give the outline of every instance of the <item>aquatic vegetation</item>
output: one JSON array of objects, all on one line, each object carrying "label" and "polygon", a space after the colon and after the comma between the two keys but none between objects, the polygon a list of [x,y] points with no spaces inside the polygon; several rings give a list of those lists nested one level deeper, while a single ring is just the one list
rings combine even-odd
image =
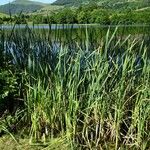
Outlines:
[{"label": "aquatic vegetation", "polygon": [[[39,141],[48,144],[49,139],[64,138],[64,143],[68,143],[70,149],[111,149],[126,148],[145,149],[149,147],[150,137],[149,131],[150,113],[150,73],[149,44],[148,35],[139,36],[125,35],[118,34],[118,28],[113,30],[109,29],[105,32],[105,36],[100,36],[100,34],[93,34],[92,30],[85,27],[80,30],[71,28],[66,29],[46,30],[36,30],[27,27],[24,29],[14,29],[10,32],[4,31],[1,35],[1,41],[0,46],[3,52],[4,58],[9,57],[4,61],[7,61],[15,68],[18,79],[16,84],[20,85],[17,96],[23,100],[23,105],[20,109],[19,119],[21,118],[20,124],[17,124],[17,130],[21,130],[19,126],[25,124],[26,132],[30,134],[30,142]],[[82,39],[80,41],[78,37]]]}]

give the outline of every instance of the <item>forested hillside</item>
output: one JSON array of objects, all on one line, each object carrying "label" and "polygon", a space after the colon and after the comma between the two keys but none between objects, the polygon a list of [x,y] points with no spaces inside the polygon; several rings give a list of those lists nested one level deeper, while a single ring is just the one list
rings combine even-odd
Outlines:
[{"label": "forested hillside", "polygon": [[36,12],[42,14],[49,12],[50,12],[53,10],[58,10],[60,6],[67,7],[78,7],[86,5],[91,5],[94,3],[104,9],[123,10],[131,10],[144,9],[150,6],[150,0],[56,0],[52,5],[48,4],[46,4],[30,0],[14,0],[13,2],[0,6],[0,12],[3,13],[9,14],[9,13],[13,14],[17,14],[21,12],[26,13],[31,13]]},{"label": "forested hillside", "polygon": [[106,8],[119,9],[128,9],[126,8],[135,9],[145,7],[150,5],[150,0],[57,0],[52,4],[59,5],[74,6],[78,6],[91,3],[96,2],[97,4]]},{"label": "forested hillside", "polygon": [[[93,24],[93,23],[105,25],[116,24],[145,24],[149,25],[150,23],[150,0],[56,0],[52,5],[50,4],[45,4],[33,1],[27,0],[16,0],[11,3],[4,5],[0,6],[0,12],[7,14],[11,13],[13,17],[14,18],[0,16],[2,17],[0,19],[2,23],[4,22],[9,23],[12,21],[20,24],[23,23],[29,22],[33,22],[36,24],[41,23],[45,24],[49,23],[56,24],[75,24],[73,23],[82,24]],[[16,16],[21,12],[22,12],[21,16]]]}]

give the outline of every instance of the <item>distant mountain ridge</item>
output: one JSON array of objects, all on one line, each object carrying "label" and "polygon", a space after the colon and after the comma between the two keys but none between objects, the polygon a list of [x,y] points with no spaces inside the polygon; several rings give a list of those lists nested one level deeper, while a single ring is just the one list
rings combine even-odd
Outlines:
[{"label": "distant mountain ridge", "polygon": [[44,3],[30,0],[13,0],[15,1],[11,2],[11,4],[15,4],[26,5],[31,5],[29,4],[34,5],[32,4],[37,5],[42,5],[43,6],[47,4]]},{"label": "distant mountain ridge", "polygon": [[[52,4],[59,5],[78,5],[90,2],[91,0],[57,0]],[[95,0],[92,0],[93,1]]]},{"label": "distant mountain ridge", "polygon": [[93,2],[98,4],[99,5],[106,7],[106,8],[123,9],[132,8],[130,9],[135,8],[140,8],[148,6],[150,6],[150,0],[57,0],[52,4],[57,5],[73,6],[78,6],[86,4],[93,3]]},{"label": "distant mountain ridge", "polygon": [[[0,13],[10,14],[11,12],[12,16],[14,14],[19,14],[20,12],[27,13],[35,13],[44,15],[44,13],[51,13],[51,12],[56,10],[56,12],[59,8],[62,9],[65,7],[77,7],[82,5],[95,3],[101,6],[103,7],[101,8],[120,10],[120,9],[124,10],[128,9],[132,9],[139,10],[137,9],[143,10],[143,8],[145,8],[150,7],[150,0],[55,0],[55,1],[51,6],[49,2],[49,4],[47,4],[40,2],[29,0],[14,0],[13,2],[3,5],[0,6]],[[50,3],[50,0],[49,1]]]},{"label": "distant mountain ridge", "polygon": [[46,5],[45,3],[37,2],[29,0],[14,0],[13,2],[3,5],[0,6],[0,12],[8,14],[10,13],[13,14],[17,14],[21,12],[26,13],[28,13],[36,11],[46,6]]}]

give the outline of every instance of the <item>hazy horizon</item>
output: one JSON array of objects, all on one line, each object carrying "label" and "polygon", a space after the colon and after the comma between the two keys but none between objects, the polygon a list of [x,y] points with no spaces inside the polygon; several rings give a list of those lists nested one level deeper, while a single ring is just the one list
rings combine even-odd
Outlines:
[{"label": "hazy horizon", "polygon": [[[35,1],[45,3],[51,3],[55,1],[56,0],[29,0],[31,1]],[[0,5],[3,5],[13,1],[15,0],[0,0]]]}]

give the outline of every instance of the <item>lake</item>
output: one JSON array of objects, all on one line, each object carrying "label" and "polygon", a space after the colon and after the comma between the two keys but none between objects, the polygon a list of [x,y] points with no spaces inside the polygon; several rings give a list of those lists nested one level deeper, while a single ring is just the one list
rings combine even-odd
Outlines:
[{"label": "lake", "polygon": [[29,25],[31,24],[27,25],[23,24],[18,25],[20,24],[16,25],[18,24],[14,25],[9,25],[9,24],[7,25],[1,25],[1,28],[6,29],[11,29],[15,27],[16,28],[26,28],[28,26],[29,28],[42,29],[49,29],[51,26],[51,29],[56,29],[56,28],[60,29],[69,28],[82,28],[89,27],[87,28],[91,27],[98,28],[96,27],[101,28],[107,28],[112,27],[110,28],[121,27],[136,27],[141,28],[145,27],[143,28],[148,27],[146,28],[150,27],[150,25],[136,24],[138,25],[107,25],[91,24],[85,24],[87,25],[83,24],[63,24],[65,25],[59,24],[53,24],[49,25],[47,24],[43,24],[37,25],[39,24]]},{"label": "lake", "polygon": [[[146,25],[121,25],[117,26],[113,25],[108,26],[95,24],[91,25],[75,25],[77,24],[69,25],[60,25],[62,24],[56,25],[53,24],[51,25],[1,25],[1,30],[3,33],[5,39],[5,47],[6,51],[10,51],[15,53],[19,57],[26,57],[21,55],[26,55],[32,52],[36,52],[36,55],[39,56],[44,52],[48,54],[49,51],[58,52],[62,47],[66,47],[72,51],[79,49],[92,51],[98,49],[105,49],[105,43],[109,43],[108,51],[110,55],[115,55],[118,53],[123,53],[123,50],[127,49],[128,41],[137,42],[136,46],[137,52],[143,40],[145,45],[149,48],[150,46],[150,26]],[[127,43],[122,47],[115,46],[116,43]],[[116,48],[115,49],[115,54],[114,53],[112,47]],[[23,52],[21,51],[26,51],[26,54]],[[1,39],[2,42],[4,39]]]}]

